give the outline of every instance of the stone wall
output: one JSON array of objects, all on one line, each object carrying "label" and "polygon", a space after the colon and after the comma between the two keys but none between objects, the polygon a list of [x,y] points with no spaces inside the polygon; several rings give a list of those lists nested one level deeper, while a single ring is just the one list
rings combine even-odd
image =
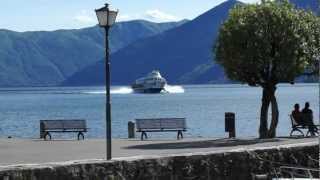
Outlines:
[{"label": "stone wall", "polygon": [[319,169],[319,146],[314,144],[306,144],[298,146],[290,145],[286,146],[265,148],[246,150],[240,150],[224,152],[198,153],[173,156],[175,155],[161,157],[143,158],[120,159],[108,162],[101,160],[95,160],[79,162],[69,162],[57,164],[43,165],[31,165],[4,167],[0,168],[0,180],[93,180],[243,180],[252,179],[252,174],[263,174],[270,173],[274,167],[278,167],[282,164],[288,164],[292,166],[296,165],[315,168]]}]

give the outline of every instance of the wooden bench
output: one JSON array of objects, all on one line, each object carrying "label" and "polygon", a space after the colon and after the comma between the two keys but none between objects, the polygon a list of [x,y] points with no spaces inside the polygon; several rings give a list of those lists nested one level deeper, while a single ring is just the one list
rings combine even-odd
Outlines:
[{"label": "wooden bench", "polygon": [[79,141],[81,136],[82,139],[84,139],[84,132],[87,132],[86,121],[87,120],[79,120],[75,119],[73,120],[40,120],[40,138],[42,138],[45,140],[47,140],[47,136],[49,136],[50,141],[52,138],[50,133],[66,133],[75,132],[79,134],[77,136]]},{"label": "wooden bench", "polygon": [[145,136],[146,140],[148,137],[146,132],[172,132],[176,131],[177,133],[177,139],[183,138],[183,136],[182,132],[185,131],[186,131],[187,127],[186,126],[186,119],[184,118],[159,118],[155,119],[136,119],[136,132],[141,132],[141,140],[143,140]]},{"label": "wooden bench", "polygon": [[[289,116],[291,121],[292,129],[290,133],[290,136],[293,136],[293,134],[295,131],[299,132],[302,136],[306,136],[311,135],[311,133],[308,126],[307,125],[303,126],[303,125],[297,123],[295,119],[293,117],[291,113]],[[304,129],[308,129],[307,133],[305,134],[307,135],[304,134],[302,130]],[[319,125],[313,125],[318,129],[319,129]],[[317,134],[318,134],[318,132],[314,132]]]}]

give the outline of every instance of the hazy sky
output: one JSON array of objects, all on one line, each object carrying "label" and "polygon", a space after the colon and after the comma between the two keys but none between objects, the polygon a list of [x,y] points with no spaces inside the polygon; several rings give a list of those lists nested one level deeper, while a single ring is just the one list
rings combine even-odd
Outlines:
[{"label": "hazy sky", "polygon": [[[226,0],[107,0],[109,1],[103,0],[0,0],[0,29],[8,29],[16,31],[52,30],[61,29],[70,29],[86,27],[95,25],[97,22],[94,9],[102,7],[108,1],[114,8],[119,9],[118,21],[123,21],[135,19],[144,19],[156,22],[174,21],[184,19],[192,19]],[[254,3],[260,0],[240,0],[247,3]]]}]

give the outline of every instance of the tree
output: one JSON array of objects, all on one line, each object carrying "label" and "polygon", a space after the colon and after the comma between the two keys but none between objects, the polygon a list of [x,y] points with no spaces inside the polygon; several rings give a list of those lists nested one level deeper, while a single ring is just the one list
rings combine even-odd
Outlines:
[{"label": "tree", "polygon": [[[296,9],[287,0],[275,1],[265,0],[260,4],[242,5],[238,5],[230,11],[229,17],[222,25],[214,48],[215,58],[217,63],[223,66],[228,77],[232,80],[238,81],[246,83],[250,86],[259,86],[263,88],[259,134],[260,138],[272,138],[276,136],[276,128],[278,123],[279,115],[277,100],[275,94],[278,83],[294,83],[295,78],[305,73],[307,68],[309,73],[313,73],[318,72],[320,66],[317,66],[320,55],[320,18],[309,12]],[[270,104],[272,114],[270,126],[268,126],[268,113]]]}]

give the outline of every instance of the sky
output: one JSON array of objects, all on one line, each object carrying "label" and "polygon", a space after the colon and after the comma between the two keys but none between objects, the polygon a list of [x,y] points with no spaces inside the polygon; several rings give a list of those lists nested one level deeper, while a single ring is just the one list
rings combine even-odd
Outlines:
[{"label": "sky", "polygon": [[[109,1],[103,0],[0,0],[0,29],[7,29],[20,32],[29,31],[34,31],[43,30],[48,31],[60,29],[76,29],[93,26],[97,24],[97,22],[94,10],[103,6],[108,2],[111,6],[111,8],[120,10],[116,21],[126,21],[136,19],[143,19],[155,22],[159,22],[176,21],[184,19],[192,19],[226,0],[107,0]],[[242,2],[249,3],[255,3],[260,0],[241,0]]]}]

